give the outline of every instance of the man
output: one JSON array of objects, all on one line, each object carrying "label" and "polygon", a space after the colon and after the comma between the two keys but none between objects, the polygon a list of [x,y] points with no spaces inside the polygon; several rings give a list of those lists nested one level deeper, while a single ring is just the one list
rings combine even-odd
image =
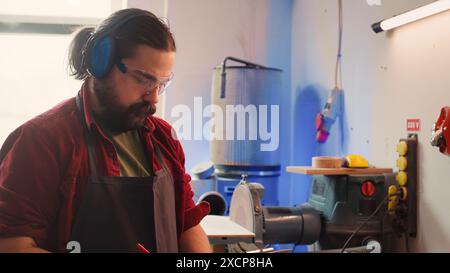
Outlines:
[{"label": "man", "polygon": [[184,170],[184,154],[180,143],[172,137],[172,127],[163,120],[153,116],[160,95],[171,80],[176,48],[174,40],[168,27],[150,12],[137,9],[125,9],[112,14],[95,29],[86,27],[77,33],[70,48],[69,63],[73,76],[84,81],[80,91],[76,96],[25,123],[10,134],[0,151],[0,252],[63,252],[71,249],[83,252],[209,252],[210,248],[207,237],[198,222],[209,212],[209,203],[194,204],[192,198],[193,194],[189,184],[190,178]]}]

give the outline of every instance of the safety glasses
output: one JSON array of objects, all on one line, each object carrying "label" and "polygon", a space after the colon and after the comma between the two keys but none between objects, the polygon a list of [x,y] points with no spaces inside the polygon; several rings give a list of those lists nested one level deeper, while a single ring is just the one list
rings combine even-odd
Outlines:
[{"label": "safety glasses", "polygon": [[129,75],[133,79],[135,83],[143,87],[145,92],[149,92],[153,90],[158,89],[158,94],[161,95],[166,89],[170,84],[173,78],[173,73],[167,77],[157,77],[144,70],[139,69],[124,63],[122,61],[118,61],[117,66],[122,73]]}]

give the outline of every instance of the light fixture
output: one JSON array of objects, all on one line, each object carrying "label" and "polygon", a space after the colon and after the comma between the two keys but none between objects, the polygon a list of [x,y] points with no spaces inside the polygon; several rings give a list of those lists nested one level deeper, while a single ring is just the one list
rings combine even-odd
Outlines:
[{"label": "light fixture", "polygon": [[439,0],[434,2],[420,7],[415,9],[382,21],[372,24],[372,28],[375,33],[377,33],[395,28],[430,16],[436,14],[446,11],[450,9],[450,0]]}]

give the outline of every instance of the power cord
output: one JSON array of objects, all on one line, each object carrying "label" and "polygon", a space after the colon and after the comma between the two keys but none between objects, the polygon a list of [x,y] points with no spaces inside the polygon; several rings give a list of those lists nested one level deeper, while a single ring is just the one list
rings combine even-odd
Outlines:
[{"label": "power cord", "polygon": [[360,224],[356,230],[351,234],[345,243],[341,250],[341,253],[344,253],[345,249],[347,248],[351,241],[359,232],[378,212],[388,200],[390,196],[391,197],[394,196],[398,196],[401,194],[399,193],[394,193],[396,194],[386,195],[386,197],[380,203],[375,210],[364,222]]},{"label": "power cord", "polygon": [[408,236],[409,237],[407,232],[405,230],[404,234],[405,238],[405,249],[407,253],[410,253],[409,240]]},{"label": "power cord", "polygon": [[342,89],[342,70],[341,66],[342,48],[343,27],[343,9],[342,0],[338,0],[338,8],[339,12],[338,25],[338,50],[336,62],[335,73],[335,88],[340,89]]}]

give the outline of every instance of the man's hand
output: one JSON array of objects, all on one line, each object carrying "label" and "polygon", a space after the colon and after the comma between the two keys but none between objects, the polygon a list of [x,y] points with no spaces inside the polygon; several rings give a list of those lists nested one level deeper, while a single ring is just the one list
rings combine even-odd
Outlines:
[{"label": "man's hand", "polygon": [[49,252],[45,250],[38,247],[36,243],[33,238],[27,237],[13,237],[9,238],[0,238],[0,253],[47,253]]},{"label": "man's hand", "polygon": [[179,252],[186,253],[211,253],[212,251],[206,234],[203,229],[200,225],[196,225],[182,233],[181,236],[180,243]]}]

